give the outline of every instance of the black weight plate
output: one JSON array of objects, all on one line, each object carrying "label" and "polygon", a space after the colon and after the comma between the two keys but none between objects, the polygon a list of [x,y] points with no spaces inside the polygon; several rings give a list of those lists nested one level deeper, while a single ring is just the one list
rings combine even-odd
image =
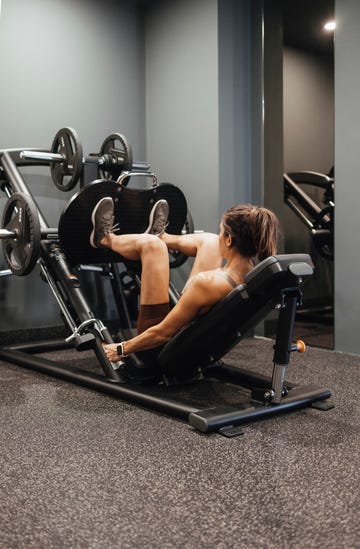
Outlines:
[{"label": "black weight plate", "polygon": [[37,208],[32,199],[28,196],[22,193],[14,193],[9,199],[4,208],[2,219],[2,227],[7,230],[16,233],[16,238],[10,238],[2,239],[3,252],[6,264],[13,274],[20,276],[24,276],[30,273],[33,269],[39,257],[40,251],[41,234],[40,225]]},{"label": "black weight plate", "polygon": [[55,162],[51,163],[51,176],[56,187],[62,191],[68,191],[74,188],[78,181],[81,175],[83,166],[83,152],[81,143],[78,134],[73,128],[66,127],[59,130],[55,136],[52,144],[51,153],[61,154],[63,157],[63,162]]},{"label": "black weight plate", "polygon": [[114,203],[114,223],[119,223],[120,234],[143,233],[148,225],[150,211],[155,202],[160,199],[166,199],[169,205],[169,223],[167,231],[174,234],[180,234],[186,221],[187,211],[187,203],[182,191],[172,184],[165,183],[149,189],[133,189],[120,186],[116,182],[108,180],[97,180],[82,188],[80,192],[73,196],[61,216],[59,224],[59,238],[68,259],[71,265],[114,262],[119,260],[119,256],[110,250],[104,249],[96,249],[90,246],[89,238],[93,228],[91,220],[92,212],[98,201],[107,196],[113,197]]},{"label": "black weight plate", "polygon": [[104,156],[105,164],[100,169],[101,176],[107,179],[117,180],[123,171],[132,171],[133,161],[132,149],[125,136],[119,133],[113,133],[106,138],[101,146],[100,155]]}]

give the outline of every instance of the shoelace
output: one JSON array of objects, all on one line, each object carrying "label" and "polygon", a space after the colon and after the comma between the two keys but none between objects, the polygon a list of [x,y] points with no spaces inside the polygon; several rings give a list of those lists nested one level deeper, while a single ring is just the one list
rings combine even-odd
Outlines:
[{"label": "shoelace", "polygon": [[105,216],[103,216],[101,220],[102,224],[102,228],[101,233],[106,234],[110,233],[114,233],[120,231],[119,224],[120,223],[113,224],[114,219],[113,215],[110,219]]},{"label": "shoelace", "polygon": [[121,231],[120,230],[119,223],[117,223],[115,224],[110,226],[109,231],[109,232],[113,233]]},{"label": "shoelace", "polygon": [[166,217],[163,217],[159,216],[155,221],[154,223],[153,230],[157,231],[164,230],[166,229],[169,224],[169,223]]}]

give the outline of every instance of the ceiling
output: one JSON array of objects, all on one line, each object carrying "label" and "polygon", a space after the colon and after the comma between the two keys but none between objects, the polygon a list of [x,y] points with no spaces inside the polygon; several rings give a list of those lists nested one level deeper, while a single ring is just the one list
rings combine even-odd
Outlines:
[{"label": "ceiling", "polygon": [[283,19],[284,43],[296,47],[308,49],[324,53],[333,53],[333,40],[334,36],[332,32],[327,32],[323,30],[323,25],[329,20],[334,19],[335,10],[334,7],[334,0],[283,0]]}]

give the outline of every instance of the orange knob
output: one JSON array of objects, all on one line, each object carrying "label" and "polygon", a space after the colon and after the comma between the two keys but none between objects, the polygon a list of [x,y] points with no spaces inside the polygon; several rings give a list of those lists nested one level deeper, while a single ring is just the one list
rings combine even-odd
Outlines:
[{"label": "orange knob", "polygon": [[306,347],[305,343],[301,340],[297,340],[296,342],[297,352],[302,353],[304,353],[306,351]]}]

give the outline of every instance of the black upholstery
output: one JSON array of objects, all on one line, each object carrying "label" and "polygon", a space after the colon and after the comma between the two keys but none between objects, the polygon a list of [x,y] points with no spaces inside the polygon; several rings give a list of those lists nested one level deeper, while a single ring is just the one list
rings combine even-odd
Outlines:
[{"label": "black upholstery", "polygon": [[217,304],[205,315],[194,321],[181,331],[166,344],[158,356],[158,364],[163,372],[167,375],[188,375],[198,367],[208,365],[224,356],[235,345],[271,311],[275,304],[281,300],[281,292],[285,289],[298,287],[304,278],[310,276],[313,272],[313,264],[309,255],[305,254],[274,255],[266,259],[253,268],[245,277],[245,283],[234,288],[222,301]]},{"label": "black upholstery", "polygon": [[155,187],[148,189],[133,189],[126,187],[122,187],[112,180],[97,180],[86,185],[70,199],[59,221],[59,239],[70,265],[119,262],[119,255],[108,249],[101,248],[95,249],[90,246],[89,238],[93,227],[91,219],[92,212],[98,201],[105,197],[111,197],[114,202],[114,223],[119,223],[119,234],[141,233],[145,230],[149,222],[149,213],[155,202],[160,199],[166,199],[169,205],[169,224],[167,230],[173,234],[180,234],[185,223],[187,214],[187,203],[184,195],[179,188],[169,183],[162,183]]}]

